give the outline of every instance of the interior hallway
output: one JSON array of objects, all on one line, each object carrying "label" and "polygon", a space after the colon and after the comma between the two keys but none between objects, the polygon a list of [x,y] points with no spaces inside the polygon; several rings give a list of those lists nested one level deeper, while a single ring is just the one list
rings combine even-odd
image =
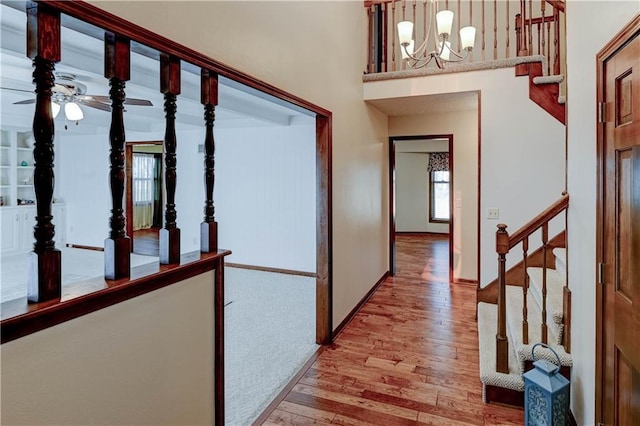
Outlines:
[{"label": "interior hallway", "polygon": [[420,425],[521,425],[525,421],[522,409],[483,403],[479,372],[477,326],[475,319],[475,287],[470,285],[450,285],[448,281],[448,237],[435,235],[397,235],[397,275],[387,279],[337,338],[332,346],[324,349],[263,424]]}]

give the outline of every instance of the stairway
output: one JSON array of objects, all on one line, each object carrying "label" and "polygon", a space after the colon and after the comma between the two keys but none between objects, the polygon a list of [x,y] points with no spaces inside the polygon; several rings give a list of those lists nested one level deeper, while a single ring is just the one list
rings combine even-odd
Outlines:
[{"label": "stairway", "polygon": [[[523,303],[523,288],[519,286],[506,285],[506,313],[507,333],[509,344],[509,374],[496,372],[496,344],[498,305],[482,302],[478,303],[478,324],[480,363],[480,378],[483,385],[483,402],[499,402],[515,405],[523,405],[524,382],[523,377],[524,372],[531,368],[532,357],[531,350],[534,344],[541,341],[542,268],[530,267],[527,271],[530,281],[527,297],[529,332],[529,343],[525,344],[522,337]],[[552,250],[555,258],[556,269],[547,268],[547,309],[548,343],[559,355],[563,367],[561,372],[568,376],[572,363],[572,355],[566,352],[563,344],[563,288],[566,283],[566,248],[556,248]],[[536,350],[536,359],[542,358],[557,364],[555,356],[547,349],[539,347]]]},{"label": "stairway", "polygon": [[563,124],[566,124],[566,97],[561,94],[560,86],[564,79],[564,75],[545,75],[544,72],[547,68],[545,64],[541,61],[517,65],[515,72],[516,76],[523,76],[527,75],[529,78],[529,98]]}]

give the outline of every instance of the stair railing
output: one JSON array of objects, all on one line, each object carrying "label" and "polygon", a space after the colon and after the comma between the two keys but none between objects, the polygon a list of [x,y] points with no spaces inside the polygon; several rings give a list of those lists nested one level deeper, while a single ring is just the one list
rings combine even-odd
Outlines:
[{"label": "stair railing", "polygon": [[[553,75],[558,75],[562,73],[561,66],[563,62],[561,36],[564,32],[564,21],[565,3],[561,0],[536,1],[532,0],[520,0],[520,13],[516,15],[515,22],[517,56],[542,55],[547,58],[547,75],[551,75],[553,69]],[[534,11],[539,9],[539,17],[534,17]],[[551,14],[547,10],[547,2],[551,5]]]},{"label": "stair railing", "polygon": [[[496,251],[498,255],[498,312],[496,342],[496,372],[509,373],[508,358],[508,341],[506,329],[506,256],[513,247],[522,242],[523,250],[523,314],[522,329],[523,343],[527,344],[529,335],[527,297],[529,286],[529,278],[527,274],[527,262],[530,236],[539,229],[541,229],[543,257],[541,334],[543,343],[547,344],[547,253],[549,240],[548,235],[549,222],[568,208],[569,198],[568,193],[563,193],[562,197],[511,235],[507,231],[507,224],[497,224],[496,241]],[[569,285],[565,283],[563,304],[564,314],[568,313],[570,298]],[[565,345],[568,349],[569,340],[565,338]]]},{"label": "stair railing", "polygon": [[[460,50],[459,29],[470,24],[476,28],[476,39],[474,48],[467,61],[490,61],[537,54],[547,56],[549,65],[548,70],[554,69],[554,74],[560,74],[561,54],[561,36],[564,26],[564,0],[520,0],[520,11],[515,17],[515,28],[513,25],[514,13],[518,12],[516,1],[485,0],[365,0],[364,5],[368,15],[367,62],[366,73],[374,73],[396,71],[406,69],[407,65],[402,59],[401,47],[397,38],[397,23],[408,19],[414,23],[414,39],[418,45],[425,39],[429,30],[435,23],[431,11],[434,2],[436,11],[447,9],[454,12],[454,23],[449,39],[452,49]],[[436,42],[431,34],[430,44],[436,50]]]}]

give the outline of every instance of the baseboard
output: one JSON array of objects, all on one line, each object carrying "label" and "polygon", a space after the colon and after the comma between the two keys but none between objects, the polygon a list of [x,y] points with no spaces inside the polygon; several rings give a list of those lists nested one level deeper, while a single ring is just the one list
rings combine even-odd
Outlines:
[{"label": "baseboard", "polygon": [[490,385],[485,385],[485,397],[487,403],[499,403],[519,407],[524,407],[524,392]]},{"label": "baseboard", "polygon": [[104,248],[102,247],[91,246],[74,244],[68,244],[70,243],[66,244],[66,247],[73,248],[89,250],[98,251],[104,251]]},{"label": "baseboard", "polygon": [[427,236],[431,235],[442,236],[447,236],[450,234],[447,232],[428,232],[426,231],[422,232],[402,231],[396,231],[395,233],[396,235],[409,236],[413,235],[418,236]]},{"label": "baseboard", "polygon": [[315,362],[325,348],[324,346],[320,346],[296,374],[279,393],[274,399],[265,409],[252,424],[252,426],[258,426],[263,424],[268,419],[271,414],[285,398],[287,395]]},{"label": "baseboard", "polygon": [[452,281],[453,284],[457,284],[472,285],[477,286],[478,284],[478,280],[474,280],[462,278],[457,278]]},{"label": "baseboard", "polygon": [[285,269],[251,265],[242,264],[226,262],[225,265],[226,267],[230,267],[268,272],[284,274],[302,276],[315,278],[318,275],[315,273],[307,272]]},{"label": "baseboard", "polygon": [[336,328],[333,332],[333,340],[335,340],[341,332],[356,315],[362,307],[370,298],[382,284],[389,275],[389,271],[386,271],[383,275],[352,310]]}]

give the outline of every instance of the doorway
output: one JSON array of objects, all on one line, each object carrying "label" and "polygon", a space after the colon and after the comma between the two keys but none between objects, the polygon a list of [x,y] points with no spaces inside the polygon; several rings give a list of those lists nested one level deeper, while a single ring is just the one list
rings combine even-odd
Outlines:
[{"label": "doorway", "polygon": [[126,188],[125,207],[127,234],[131,239],[131,248],[133,253],[150,256],[159,256],[159,231],[162,227],[164,207],[163,198],[163,141],[144,141],[142,142],[127,142],[125,149]]},{"label": "doorway", "polygon": [[453,282],[454,261],[453,252],[453,230],[454,216],[453,191],[454,187],[453,134],[437,135],[403,136],[389,138],[389,155],[390,163],[389,170],[390,242],[389,251],[390,255],[389,266],[391,275],[396,275],[396,234],[401,233],[435,233],[448,234],[449,270],[449,282]]},{"label": "doorway", "polygon": [[598,101],[605,107],[598,128],[598,180],[599,184],[597,242],[597,260],[601,271],[596,296],[597,317],[596,322],[596,420],[602,424],[629,425],[640,419],[640,351],[637,338],[640,327],[640,265],[637,261],[640,257],[640,120],[638,114],[640,110],[640,85],[637,76],[640,72],[640,14],[614,38],[598,55]]}]

